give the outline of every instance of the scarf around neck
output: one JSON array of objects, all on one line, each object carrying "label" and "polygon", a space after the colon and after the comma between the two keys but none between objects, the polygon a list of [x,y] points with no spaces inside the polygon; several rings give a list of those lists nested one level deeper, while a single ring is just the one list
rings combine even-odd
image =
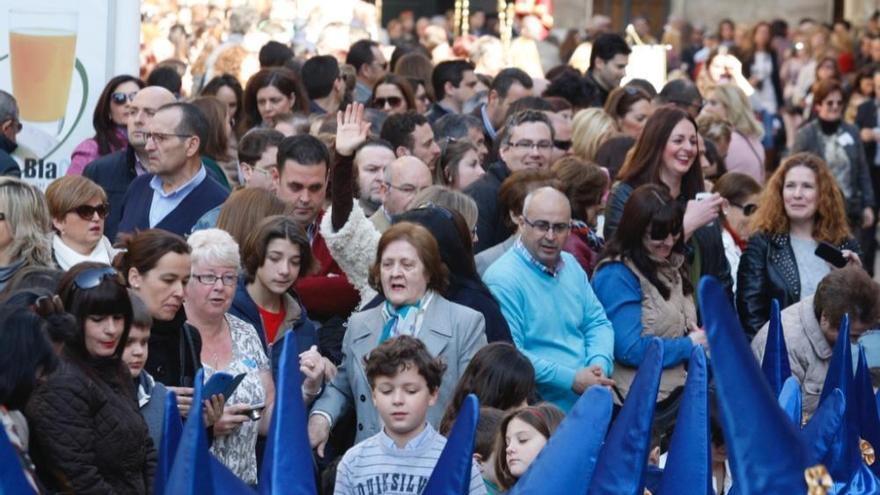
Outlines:
[{"label": "scarf around neck", "polygon": [[402,307],[396,308],[387,300],[382,304],[382,315],[385,322],[378,344],[381,344],[390,338],[402,335],[416,336],[421,327],[423,320],[422,316],[433,298],[434,294],[433,290],[429,289],[422,298],[412,304],[403,305]]},{"label": "scarf around neck", "polygon": [[66,271],[76,264],[89,261],[102,263],[111,264],[117,251],[106,237],[102,237],[97,244],[92,252],[87,255],[80,254],[64,243],[60,236],[55,234],[52,241],[54,258],[61,269]]}]

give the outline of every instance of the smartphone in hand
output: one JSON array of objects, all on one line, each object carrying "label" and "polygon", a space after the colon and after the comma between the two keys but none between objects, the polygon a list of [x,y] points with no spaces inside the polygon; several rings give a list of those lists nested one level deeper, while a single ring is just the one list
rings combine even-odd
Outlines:
[{"label": "smartphone in hand", "polygon": [[841,251],[834,246],[826,242],[820,242],[815,251],[815,255],[819,257],[837,268],[842,268],[847,265],[848,261],[843,255]]}]

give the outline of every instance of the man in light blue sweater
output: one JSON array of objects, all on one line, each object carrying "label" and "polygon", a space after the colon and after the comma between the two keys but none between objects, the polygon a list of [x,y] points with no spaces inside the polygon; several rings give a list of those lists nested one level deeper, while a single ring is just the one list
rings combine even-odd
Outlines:
[{"label": "man in light blue sweater", "polygon": [[514,343],[533,362],[539,392],[544,399],[555,404],[567,412],[586,389],[593,385],[611,386],[614,382],[608,378],[612,374],[614,337],[612,326],[590,285],[586,274],[571,254],[561,252],[570,231],[571,215],[569,202],[565,195],[553,188],[545,187],[531,192],[524,201],[523,215],[519,218],[521,234],[515,245],[485,271],[484,280],[498,301],[510,328]]}]

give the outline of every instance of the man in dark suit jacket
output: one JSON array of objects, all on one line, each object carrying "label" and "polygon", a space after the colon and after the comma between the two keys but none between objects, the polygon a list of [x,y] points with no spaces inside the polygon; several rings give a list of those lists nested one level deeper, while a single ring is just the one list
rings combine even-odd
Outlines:
[{"label": "man in dark suit jacket", "polygon": [[195,223],[204,213],[225,201],[228,193],[222,186],[209,176],[200,158],[204,146],[208,125],[205,115],[194,105],[186,103],[171,103],[158,109],[148,127],[145,138],[151,173],[139,176],[131,183],[125,196],[119,232],[124,233],[151,228],[159,228],[181,235],[187,235]]},{"label": "man in dark suit jacket", "polygon": [[491,150],[504,119],[510,104],[523,97],[532,95],[533,81],[529,75],[520,69],[514,68],[508,68],[499,72],[493,80],[488,96],[487,103],[476,108],[471,114],[482,122],[486,146]]},{"label": "man in dark suit jacket", "polygon": [[0,176],[6,176],[21,177],[21,170],[17,162],[13,159],[11,155],[17,147],[16,136],[21,129],[22,125],[19,119],[19,112],[15,98],[10,94],[4,91],[0,90]]}]

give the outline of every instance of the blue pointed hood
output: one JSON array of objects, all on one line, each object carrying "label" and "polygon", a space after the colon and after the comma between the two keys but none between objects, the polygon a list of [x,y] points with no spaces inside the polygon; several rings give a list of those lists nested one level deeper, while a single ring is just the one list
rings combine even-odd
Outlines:
[{"label": "blue pointed hood", "polygon": [[804,470],[810,466],[805,444],[798,430],[778,405],[776,396],[770,388],[749,346],[736,314],[722,286],[713,277],[703,277],[699,285],[699,306],[708,338],[717,401],[733,476],[739,494],[786,495],[806,492]]},{"label": "blue pointed hood", "polygon": [[791,376],[791,372],[781,319],[779,302],[774,298],[771,302],[770,318],[765,349],[761,366],[773,393],[778,397],[786,380]]},{"label": "blue pointed hood", "polygon": [[845,398],[845,408],[844,419],[832,444],[829,451],[822,461],[835,481],[847,482],[855,474],[861,462],[861,456],[859,446],[859,430],[858,426],[859,414],[853,374],[853,367],[848,317],[844,316],[834,348],[820,399],[820,404],[836,388],[841,390]]},{"label": "blue pointed hood", "polygon": [[183,423],[179,411],[176,395],[173,391],[168,390],[165,401],[165,405],[163,422],[162,437],[158,452],[158,459],[154,484],[154,492],[158,494],[164,493],[171,471],[183,431]]},{"label": "blue pointed hood", "polygon": [[789,376],[785,381],[781,391],[778,397],[778,401],[780,406],[795,426],[800,430],[802,423],[802,397],[800,384],[794,376]]},{"label": "blue pointed hood", "polygon": [[283,345],[279,364],[274,407],[266,443],[258,490],[263,495],[285,494],[298,495],[313,495],[317,493],[311,449],[308,439],[306,409],[301,396],[302,380],[299,367],[296,338],[294,332],[287,332],[282,341],[274,345]]},{"label": "blue pointed hood", "polygon": [[507,495],[524,495],[547,492],[548,487],[567,487],[571,494],[585,495],[590,484],[612,413],[612,399],[609,391],[603,387],[593,386],[586,390],[563,420],[530,467],[511,489]]},{"label": "blue pointed hood", "polygon": [[469,394],[463,402],[443,450],[426,485],[423,495],[469,495],[469,490],[473,464],[473,453],[477,423],[479,418],[479,402],[475,394]]},{"label": "blue pointed hood", "polygon": [[[859,345],[859,356],[855,379],[855,390],[859,415],[860,437],[868,442],[875,450],[875,456],[880,450],[880,418],[875,400],[864,348]],[[875,462],[869,466],[874,475],[880,475],[880,462],[875,458]]]},{"label": "blue pointed hood", "polygon": [[642,494],[644,489],[646,464],[650,446],[651,433],[658,389],[662,370],[663,354],[662,341],[654,336],[648,345],[645,355],[622,407],[606,438],[589,491],[590,495],[601,495]]},{"label": "blue pointed hood", "polygon": [[706,358],[702,346],[694,346],[689,361],[687,379],[669,448],[666,466],[658,495],[694,494],[713,494],[712,483],[709,406],[708,399],[708,378]]},{"label": "blue pointed hood", "polygon": [[808,452],[810,456],[810,463],[814,465],[819,463],[827,454],[844,419],[845,409],[845,398],[839,389],[835,389],[818,407],[803,429],[802,433],[808,445]]},{"label": "blue pointed hood", "polygon": [[0,425],[0,494],[4,495],[35,494],[37,493],[31,485],[24,473],[19,456],[7,435],[4,427]]},{"label": "blue pointed hood", "polygon": [[188,415],[165,489],[165,495],[248,495],[254,493],[252,489],[217,460],[209,451],[206,431],[202,414],[203,402],[203,370],[199,369],[196,374],[192,406]]}]

